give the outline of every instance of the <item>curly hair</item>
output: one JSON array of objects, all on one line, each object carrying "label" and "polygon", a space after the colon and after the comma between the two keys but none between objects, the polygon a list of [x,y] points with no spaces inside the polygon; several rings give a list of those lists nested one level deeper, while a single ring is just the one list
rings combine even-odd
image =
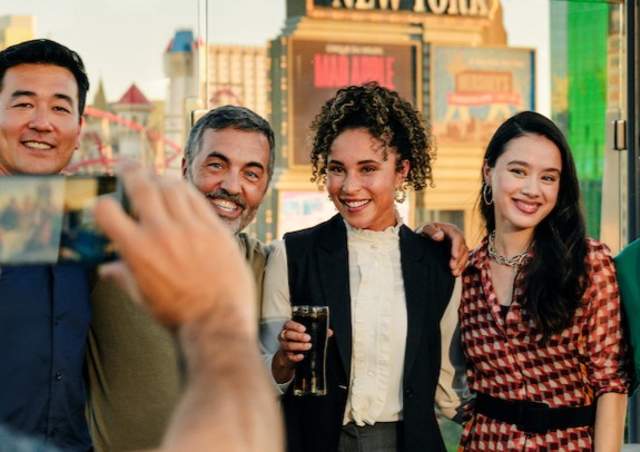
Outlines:
[{"label": "curly hair", "polygon": [[410,103],[402,99],[398,93],[381,86],[374,81],[363,85],[346,87],[337,91],[336,95],[325,103],[311,125],[311,130],[314,134],[311,153],[312,173],[312,182],[326,182],[328,160],[332,144],[336,137],[346,130],[360,128],[366,129],[371,135],[384,143],[385,159],[390,148],[398,153],[397,168],[401,168],[403,160],[407,160],[411,166],[404,185],[419,191],[428,185],[433,186],[431,162],[436,157],[430,128],[421,115]]}]

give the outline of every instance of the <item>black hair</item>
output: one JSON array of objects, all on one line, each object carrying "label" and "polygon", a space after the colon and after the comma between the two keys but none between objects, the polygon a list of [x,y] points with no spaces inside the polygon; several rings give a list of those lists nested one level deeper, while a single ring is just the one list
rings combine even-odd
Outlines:
[{"label": "black hair", "polygon": [[273,173],[275,158],[275,142],[274,133],[269,123],[259,115],[248,108],[237,106],[227,105],[210,110],[196,122],[190,131],[187,142],[184,155],[188,168],[190,168],[193,161],[200,148],[204,131],[208,129],[219,130],[230,128],[245,131],[253,131],[261,133],[267,138],[269,146],[269,163],[267,168],[269,181]]},{"label": "black hair", "polygon": [[2,81],[7,70],[15,66],[23,64],[48,64],[62,67],[69,70],[73,75],[76,81],[78,90],[78,107],[80,116],[83,115],[86,102],[86,96],[90,85],[82,59],[77,53],[63,45],[48,39],[35,39],[10,46],[0,52],[0,90],[2,87]]},{"label": "black hair", "polygon": [[[528,110],[517,114],[507,120],[496,130],[487,147],[483,162],[492,169],[511,140],[529,134],[543,136],[555,144],[560,153],[562,164],[557,202],[553,209],[535,228],[532,246],[534,258],[522,268],[525,284],[522,304],[527,314],[534,322],[546,341],[553,334],[560,332],[569,326],[585,291],[588,278],[586,267],[587,243],[585,223],[580,204],[580,191],[576,168],[568,143],[560,130],[551,120],[540,114]],[[494,208],[486,202],[481,192],[479,199],[480,210],[489,234],[495,230]]]}]

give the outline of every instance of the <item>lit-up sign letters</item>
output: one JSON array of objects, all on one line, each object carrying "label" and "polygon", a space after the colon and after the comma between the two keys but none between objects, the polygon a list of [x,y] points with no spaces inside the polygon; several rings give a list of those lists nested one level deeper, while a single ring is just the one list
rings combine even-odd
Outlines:
[{"label": "lit-up sign letters", "polygon": [[349,85],[358,85],[373,80],[390,89],[396,89],[394,82],[396,58],[392,56],[378,55],[366,55],[358,54],[348,55],[332,53],[316,53],[313,60],[314,72],[314,88],[338,88]]},{"label": "lit-up sign letters", "polygon": [[439,15],[484,16],[488,15],[493,1],[498,0],[314,0],[314,6],[341,9],[363,11],[403,11],[415,13],[423,13]]}]

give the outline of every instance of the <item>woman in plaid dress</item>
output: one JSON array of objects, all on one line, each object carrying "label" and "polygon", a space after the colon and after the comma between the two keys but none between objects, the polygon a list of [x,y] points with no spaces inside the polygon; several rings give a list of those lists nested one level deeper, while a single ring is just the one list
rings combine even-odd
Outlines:
[{"label": "woman in plaid dress", "polygon": [[466,424],[461,442],[462,451],[503,450],[619,451],[621,446],[629,379],[626,371],[625,344],[622,337],[618,288],[612,260],[607,246],[586,237],[579,201],[579,187],[575,166],[567,142],[558,128],[543,115],[523,111],[501,125],[490,141],[484,158],[482,190],[480,204],[488,235],[471,254],[470,263],[463,275],[463,293],[459,313],[469,386],[477,395],[472,419]]}]

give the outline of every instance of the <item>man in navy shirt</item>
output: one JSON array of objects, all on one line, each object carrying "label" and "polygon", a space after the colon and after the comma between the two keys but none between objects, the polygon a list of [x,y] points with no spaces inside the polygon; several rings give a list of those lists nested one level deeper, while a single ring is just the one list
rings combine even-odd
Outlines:
[{"label": "man in navy shirt", "polygon": [[[89,276],[86,269],[75,265],[35,265],[31,266],[2,266],[0,272],[0,424],[35,437],[66,450],[85,451],[92,449],[84,414],[86,396],[83,369],[87,333],[90,319],[89,290]],[[82,116],[89,84],[81,58],[73,51],[51,40],[39,39],[15,45],[0,52],[0,176],[23,174],[57,174],[67,165],[78,144],[83,122]]]}]

